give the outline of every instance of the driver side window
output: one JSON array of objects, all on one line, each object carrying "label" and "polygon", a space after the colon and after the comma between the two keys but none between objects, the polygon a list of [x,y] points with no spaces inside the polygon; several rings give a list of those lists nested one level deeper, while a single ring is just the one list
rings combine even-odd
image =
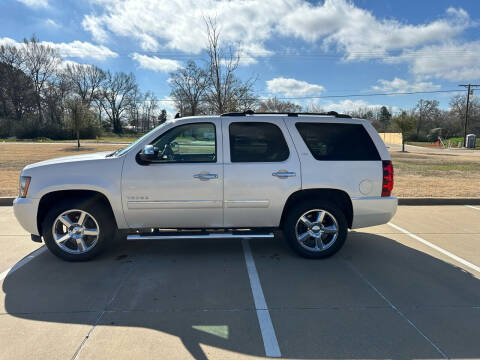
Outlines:
[{"label": "driver side window", "polygon": [[168,163],[184,163],[207,162],[216,162],[216,138],[215,125],[212,123],[193,123],[178,126],[169,130],[150,144],[154,146],[154,153],[156,158],[155,162]]}]

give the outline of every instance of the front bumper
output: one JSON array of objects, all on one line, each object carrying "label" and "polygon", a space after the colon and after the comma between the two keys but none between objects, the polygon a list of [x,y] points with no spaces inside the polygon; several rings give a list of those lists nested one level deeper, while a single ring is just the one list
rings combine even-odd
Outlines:
[{"label": "front bumper", "polygon": [[397,209],[398,203],[397,197],[392,196],[390,197],[371,197],[352,199],[353,213],[353,220],[352,229],[373,226],[384,224],[389,222],[391,218],[395,215]]},{"label": "front bumper", "polygon": [[18,198],[18,197],[14,200],[13,205],[14,215],[22,227],[29,233],[35,235],[40,235],[38,230],[37,219],[37,214],[39,202],[39,199],[29,198]]}]

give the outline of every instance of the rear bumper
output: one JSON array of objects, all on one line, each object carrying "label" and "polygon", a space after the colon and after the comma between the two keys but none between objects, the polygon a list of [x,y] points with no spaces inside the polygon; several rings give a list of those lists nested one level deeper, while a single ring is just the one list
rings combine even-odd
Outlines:
[{"label": "rear bumper", "polygon": [[37,220],[37,213],[39,200],[31,198],[16,198],[13,203],[14,214],[16,218],[20,224],[25,230],[31,234],[36,235],[40,235],[38,231]]},{"label": "rear bumper", "polygon": [[353,220],[352,229],[373,226],[387,223],[396,213],[398,202],[398,198],[391,196],[393,197],[373,197],[352,199],[353,213]]}]

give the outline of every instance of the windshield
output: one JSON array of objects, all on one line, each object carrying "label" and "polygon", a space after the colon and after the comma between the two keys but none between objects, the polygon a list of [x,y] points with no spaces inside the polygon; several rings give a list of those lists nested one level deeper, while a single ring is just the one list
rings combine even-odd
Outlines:
[{"label": "windshield", "polygon": [[149,135],[165,125],[165,123],[163,123],[142,136],[124,148],[117,150],[108,156],[115,156],[113,155],[120,156],[121,156],[128,152],[130,149],[134,147],[139,143],[149,136]]}]

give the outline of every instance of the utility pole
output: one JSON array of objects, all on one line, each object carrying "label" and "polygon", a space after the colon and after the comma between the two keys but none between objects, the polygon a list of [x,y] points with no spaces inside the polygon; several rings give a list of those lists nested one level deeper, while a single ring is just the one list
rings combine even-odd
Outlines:
[{"label": "utility pole", "polygon": [[467,93],[466,110],[465,114],[464,131],[464,147],[467,147],[467,140],[466,138],[467,134],[468,118],[469,102],[469,98],[472,91],[473,94],[473,90],[470,89],[473,87],[480,87],[480,85],[468,84],[460,84],[459,86],[468,88],[467,89]]}]

